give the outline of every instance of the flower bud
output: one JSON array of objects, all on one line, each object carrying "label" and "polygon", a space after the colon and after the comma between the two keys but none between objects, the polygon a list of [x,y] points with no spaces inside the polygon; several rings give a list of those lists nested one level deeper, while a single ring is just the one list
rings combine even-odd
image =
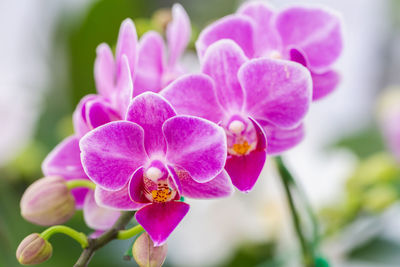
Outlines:
[{"label": "flower bud", "polygon": [[66,182],[62,177],[54,176],[50,176],[38,180],[29,186],[23,195],[20,203],[21,213],[26,220],[39,225],[46,226],[61,224],[70,219],[75,214],[75,200],[67,186]]},{"label": "flower bud", "polygon": [[16,253],[16,257],[20,264],[27,265],[35,265],[44,262],[49,259],[52,255],[52,247],[50,243],[42,238],[39,234],[33,233],[26,237],[22,241],[18,247]]},{"label": "flower bud", "polygon": [[162,266],[165,260],[167,253],[167,245],[165,244],[161,246],[155,247],[153,242],[149,236],[145,231],[142,235],[137,238],[132,248],[132,254],[135,260],[140,267],[158,267]]}]

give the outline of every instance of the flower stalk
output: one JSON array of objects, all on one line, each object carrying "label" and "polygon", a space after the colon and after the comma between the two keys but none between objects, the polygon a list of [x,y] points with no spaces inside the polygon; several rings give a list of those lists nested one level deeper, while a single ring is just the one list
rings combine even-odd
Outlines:
[{"label": "flower stalk", "polygon": [[96,185],[92,182],[86,179],[75,179],[77,180],[73,180],[66,182],[68,189],[80,188],[85,187],[83,188],[88,188],[94,190],[96,187]]},{"label": "flower stalk", "polygon": [[60,233],[67,235],[78,242],[80,245],[81,243],[82,248],[86,248],[88,245],[88,239],[86,235],[71,228],[63,225],[57,225],[49,228],[42,232],[41,235],[42,238],[47,241],[53,234]]},{"label": "flower stalk", "polygon": [[116,222],[113,227],[97,238],[94,239],[88,238],[89,243],[88,247],[84,249],[81,255],[78,260],[73,267],[86,267],[90,261],[96,250],[104,246],[113,240],[117,238],[120,231],[124,229],[134,216],[135,212],[124,212]]},{"label": "flower stalk", "polygon": [[128,239],[134,236],[143,232],[144,230],[144,229],[141,225],[137,225],[131,228],[126,230],[122,230],[118,232],[117,239],[122,239],[120,240]]},{"label": "flower stalk", "polygon": [[302,228],[300,216],[293,199],[293,194],[290,187],[295,187],[298,189],[294,179],[290,172],[285,165],[281,157],[276,157],[277,168],[280,175],[287,199],[290,211],[292,216],[293,224],[299,243],[301,248],[303,261],[304,266],[309,267],[315,266],[315,250],[319,234],[318,233],[317,221],[312,211],[311,207],[306,199],[304,194],[300,194],[307,207],[306,206],[307,211],[311,218],[313,225],[313,242],[311,243],[307,240]]}]

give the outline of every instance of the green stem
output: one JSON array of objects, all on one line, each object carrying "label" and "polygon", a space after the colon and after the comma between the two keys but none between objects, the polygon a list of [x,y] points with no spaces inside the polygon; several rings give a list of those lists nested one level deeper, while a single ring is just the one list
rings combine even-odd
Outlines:
[{"label": "green stem", "polygon": [[320,232],[319,227],[318,220],[308,199],[302,187],[296,183],[294,179],[292,181],[293,186],[297,189],[297,190],[305,206],[308,215],[311,221],[312,226],[313,238],[313,246],[314,250],[319,246],[320,236]]},{"label": "green stem", "polygon": [[141,225],[137,225],[131,228],[126,230],[122,230],[118,232],[117,239],[128,239],[144,231],[143,227]]},{"label": "green stem", "polygon": [[96,187],[96,185],[92,182],[88,180],[84,179],[77,179],[75,180],[71,180],[66,183],[68,188],[68,189],[72,189],[82,187],[88,188],[94,190]]},{"label": "green stem", "polygon": [[69,227],[61,225],[57,225],[49,228],[42,232],[41,235],[43,239],[48,240],[53,234],[57,233],[61,233],[69,236],[81,244],[82,248],[84,248],[88,247],[88,240],[87,236],[83,233],[77,231]]},{"label": "green stem", "polygon": [[83,250],[78,260],[73,267],[86,267],[94,254],[96,250],[97,250],[110,242],[118,237],[118,233],[122,230],[124,230],[125,226],[129,223],[134,216],[135,212],[123,212],[117,221],[110,230],[107,231],[99,237],[95,239],[89,239],[89,246]]},{"label": "green stem", "polygon": [[282,179],[281,179],[284,187],[287,199],[292,216],[293,223],[300,245],[303,257],[303,262],[305,266],[310,267],[314,266],[314,262],[313,251],[308,244],[308,243],[302,230],[300,218],[293,199],[292,193],[290,189],[290,184],[292,180],[294,180],[292,176],[289,171],[284,164],[281,157],[276,157],[276,161],[279,173]]}]

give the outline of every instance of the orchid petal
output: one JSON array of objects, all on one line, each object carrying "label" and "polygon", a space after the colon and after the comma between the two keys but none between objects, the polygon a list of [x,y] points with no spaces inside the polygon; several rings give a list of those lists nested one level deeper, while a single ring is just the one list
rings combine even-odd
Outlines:
[{"label": "orchid petal", "polygon": [[81,164],[80,158],[79,139],[75,136],[70,136],[65,139],[52,150],[48,155],[43,162],[42,166],[42,170],[45,176],[50,176],[54,175],[61,176],[67,180],[81,178],[88,178],[84,171]]},{"label": "orchid petal", "polygon": [[223,112],[221,107],[217,101],[214,89],[213,81],[208,76],[201,74],[189,74],[177,79],[159,93],[170,102],[177,112],[178,114],[187,115],[191,115],[205,118],[214,122],[217,123],[221,121],[223,117]]},{"label": "orchid petal", "polygon": [[247,59],[243,52],[237,44],[230,40],[221,40],[210,46],[205,55],[202,67],[202,72],[210,76],[215,82],[216,95],[220,104],[228,111],[234,110],[235,111],[242,109],[245,94],[238,80],[237,75],[239,69],[242,64],[246,62]]},{"label": "orchid petal", "polygon": [[177,116],[167,120],[163,126],[163,130],[167,143],[167,153],[166,158],[174,167],[179,166],[188,171],[194,180],[198,182],[206,182],[212,179],[222,171],[226,159],[227,151],[226,136],[224,130],[220,127],[213,123],[204,119],[188,116]]},{"label": "orchid petal", "polygon": [[199,183],[194,180],[187,171],[177,169],[177,175],[182,186],[182,195],[186,197],[197,199],[203,199],[218,198],[230,196],[233,192],[233,187],[228,174],[224,170],[214,178],[207,182],[203,183]]},{"label": "orchid petal", "polygon": [[281,52],[282,45],[280,37],[278,32],[273,24],[276,11],[271,7],[264,2],[254,1],[245,2],[239,9],[236,13],[250,17],[254,22],[254,42],[255,56],[264,56],[271,52],[276,51]]},{"label": "orchid petal", "polygon": [[183,7],[179,4],[174,4],[172,8],[172,20],[167,27],[166,33],[169,51],[169,57],[168,64],[171,68],[176,64],[179,58],[183,53],[190,40],[191,31],[191,27],[189,18],[186,12]]},{"label": "orchid petal", "polygon": [[162,76],[164,69],[164,43],[162,37],[156,32],[150,31],[142,36],[139,45],[139,52],[137,74],[134,84],[134,95],[138,95],[146,91],[150,91],[157,92],[161,90]]},{"label": "orchid petal", "polygon": [[258,120],[267,120],[276,125],[283,128],[288,128],[296,126],[306,114],[309,108],[312,95],[312,85],[310,73],[307,69],[299,64],[290,61],[266,59],[252,59],[241,67],[238,74],[239,80],[246,93],[246,108],[248,113]]},{"label": "orchid petal", "polygon": [[275,126],[270,123],[266,122],[260,122],[264,130],[267,137],[268,142],[268,146],[267,153],[270,155],[276,155],[281,153],[297,145],[303,140],[304,136],[304,125],[302,124],[292,129],[283,129]]},{"label": "orchid petal", "polygon": [[130,19],[125,19],[122,23],[120,28],[117,45],[116,52],[116,61],[117,71],[116,80],[119,80],[121,74],[122,60],[123,55],[126,55],[129,63],[129,68],[131,72],[132,80],[134,80],[135,76],[136,67],[137,61],[137,36],[136,29],[132,20]]},{"label": "orchid petal", "polygon": [[94,67],[94,72],[96,87],[99,94],[107,97],[111,96],[114,87],[115,75],[116,71],[115,68],[115,64],[113,54],[110,48],[107,44],[103,43],[98,46],[96,50],[97,55],[95,60]]},{"label": "orchid petal", "polygon": [[254,186],[264,166],[266,158],[266,148],[267,146],[265,134],[260,125],[256,121],[251,118],[249,118],[252,122],[256,131],[257,135],[257,145],[256,149],[251,152],[247,155],[239,156],[232,155],[227,159],[225,169],[229,175],[232,181],[233,185],[241,191],[245,192],[249,192]]},{"label": "orchid petal", "polygon": [[330,11],[319,8],[291,7],[281,12],[277,15],[276,22],[277,29],[280,33],[282,40],[284,46],[288,48],[298,48],[305,52],[311,70],[315,72],[325,72],[339,56],[342,50],[343,44],[341,30],[341,21],[338,15]]},{"label": "orchid petal", "polygon": [[123,55],[122,58],[121,67],[121,71],[119,79],[117,82],[115,96],[115,101],[114,105],[118,110],[121,117],[124,117],[133,96],[133,84],[128,59],[126,55]]},{"label": "orchid petal", "polygon": [[81,160],[86,173],[92,181],[105,189],[112,190],[118,190],[124,187],[136,169],[143,165],[147,158],[144,146],[144,133],[142,128],[138,125],[134,123],[125,121],[119,121],[106,124],[95,129],[87,134],[80,140]]},{"label": "orchid petal", "polygon": [[90,191],[86,196],[83,209],[83,213],[85,222],[90,228],[98,230],[107,230],[111,228],[121,215],[119,211],[108,209],[101,207],[96,204],[93,191]]},{"label": "orchid petal", "polygon": [[253,36],[254,32],[252,21],[247,16],[237,15],[229,15],[213,23],[205,28],[200,34],[196,43],[196,48],[198,53],[201,59],[205,55],[206,51],[213,43],[223,39],[229,39],[235,42],[244,52],[247,57],[252,57],[254,53],[253,40]]},{"label": "orchid petal", "polygon": [[340,75],[335,71],[328,71],[328,72],[321,74],[311,73],[311,75],[313,82],[313,101],[321,99],[332,92],[337,86],[339,84],[340,80]]},{"label": "orchid petal", "polygon": [[171,201],[172,202],[158,203],[154,203],[146,206],[136,212],[135,217],[137,221],[145,230],[149,235],[153,241],[155,246],[159,246],[165,243],[167,239],[172,232],[177,226],[189,210],[189,205],[183,202]]},{"label": "orchid petal", "polygon": [[120,120],[121,118],[118,113],[111,108],[110,104],[105,101],[105,100],[98,98],[97,99],[90,101],[87,102],[85,112],[86,110],[86,118],[89,128],[93,129],[112,121],[116,120]]},{"label": "orchid petal", "polygon": [[157,94],[150,92],[146,92],[133,99],[129,107],[126,117],[127,120],[134,122],[141,126],[144,130],[144,143],[148,155],[159,152],[165,153],[166,145],[162,130],[163,124],[167,119],[177,115],[172,107],[164,98]]},{"label": "orchid petal", "polygon": [[91,129],[87,122],[86,117],[86,104],[91,101],[94,100],[100,96],[97,95],[87,95],[81,99],[73,113],[73,122],[74,130],[76,134],[79,139],[81,137],[91,130]]},{"label": "orchid petal", "polygon": [[[82,209],[83,207],[86,196],[86,195],[89,191],[89,189],[85,188],[75,188],[71,190],[71,194],[74,196],[75,202],[75,206],[77,210]],[[88,177],[87,179],[89,180]]]},{"label": "orchid petal", "polygon": [[150,202],[144,194],[143,170],[143,169],[144,168],[140,168],[136,170],[134,174],[133,174],[128,186],[128,193],[131,200],[137,203],[148,203]]},{"label": "orchid petal", "polygon": [[95,199],[97,203],[101,206],[109,209],[124,210],[137,210],[144,206],[144,204],[131,201],[129,194],[128,182],[123,188],[117,191],[111,191],[105,190],[99,187],[96,187],[95,192]]}]

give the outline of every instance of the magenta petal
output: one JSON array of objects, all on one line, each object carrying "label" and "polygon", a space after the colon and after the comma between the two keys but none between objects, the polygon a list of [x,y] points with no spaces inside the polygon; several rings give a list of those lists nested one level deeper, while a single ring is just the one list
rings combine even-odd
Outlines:
[{"label": "magenta petal", "polygon": [[87,102],[85,112],[86,110],[86,118],[88,126],[93,129],[112,121],[121,119],[117,112],[115,112],[107,102],[99,98],[94,100],[90,101]]},{"label": "magenta petal", "polygon": [[134,123],[125,121],[118,121],[106,124],[95,129],[87,134],[80,140],[81,156],[81,160],[85,171],[91,180],[105,189],[112,190],[117,190],[123,188],[128,181],[135,170],[141,166],[148,159],[144,147],[144,133],[142,128],[138,125]]},{"label": "magenta petal", "polygon": [[182,192],[182,187],[181,183],[180,178],[175,170],[173,166],[169,166],[168,164],[167,168],[169,172],[170,176],[169,174],[168,181],[170,185],[171,185],[173,190],[177,191],[178,193],[175,197],[176,201],[180,199],[180,195]]},{"label": "magenta petal", "polygon": [[292,47],[301,49],[306,54],[312,71],[326,71],[339,56],[342,50],[343,44],[341,30],[341,22],[339,16],[331,11],[318,8],[292,7],[281,12],[277,15],[276,22],[276,26],[282,38],[283,45],[288,48]]},{"label": "magenta petal", "polygon": [[247,59],[243,52],[237,44],[230,40],[221,40],[210,46],[205,55],[202,67],[203,72],[211,77],[215,82],[216,95],[220,104],[228,111],[234,110],[235,111],[242,109],[245,94],[238,80],[237,75],[239,69],[242,64],[245,63]]},{"label": "magenta petal", "polygon": [[129,196],[132,202],[133,201],[139,203],[146,203],[150,202],[144,194],[143,170],[143,169],[144,168],[140,168],[135,171],[128,185],[128,190]]},{"label": "magenta petal", "polygon": [[318,100],[324,97],[329,94],[336,88],[340,81],[340,75],[335,71],[328,71],[328,72],[321,74],[311,73],[312,78],[313,82],[313,101]]},{"label": "magenta petal", "polygon": [[91,101],[96,99],[100,96],[96,95],[88,95],[84,97],[83,97],[78,104],[73,114],[73,122],[74,130],[77,135],[77,137],[81,137],[91,130],[91,129],[87,122],[86,117],[86,104]]},{"label": "magenta petal", "polygon": [[268,55],[269,52],[276,51],[280,52],[282,45],[280,37],[278,32],[274,26],[274,19],[276,11],[272,7],[268,6],[265,2],[255,1],[248,1],[243,4],[236,13],[250,17],[254,22],[254,43],[255,57]]},{"label": "magenta petal", "polygon": [[158,203],[154,203],[146,206],[139,210],[135,215],[137,221],[146,231],[149,235],[153,241],[155,246],[159,246],[165,243],[167,239],[172,232],[177,226],[189,210],[189,205],[183,202],[170,201],[172,202]]},{"label": "magenta petal", "polygon": [[164,69],[164,62],[163,64],[164,56],[164,43],[162,37],[156,32],[150,31],[142,36],[139,45],[139,50],[138,65],[136,73],[136,78],[134,84],[134,95],[138,95],[146,91],[150,91],[157,92],[161,90],[161,84],[162,76]]},{"label": "magenta petal", "polygon": [[85,188],[74,188],[76,189],[72,189],[71,192],[74,197],[75,201],[76,209],[82,209],[83,207],[86,196],[86,195],[89,191],[89,189]]},{"label": "magenta petal", "polygon": [[268,142],[268,146],[267,153],[270,155],[275,155],[283,152],[297,145],[303,140],[304,136],[304,128],[303,123],[292,129],[283,129],[275,126],[267,122],[260,122],[263,128],[267,137]]},{"label": "magenta petal", "polygon": [[118,81],[121,73],[122,59],[122,55],[126,55],[129,63],[129,68],[131,72],[132,78],[133,80],[135,76],[136,65],[137,61],[137,38],[136,29],[131,19],[125,19],[122,23],[120,28],[116,50],[116,59],[117,73],[116,78]]},{"label": "magenta petal", "polygon": [[88,178],[84,171],[82,167],[80,158],[79,139],[75,136],[70,136],[65,139],[52,150],[45,159],[42,164],[42,170],[45,176],[58,175],[63,177],[68,180],[72,179],[83,178]]},{"label": "magenta petal", "polygon": [[284,60],[260,59],[254,59],[241,66],[238,76],[242,86],[246,93],[246,109],[256,120],[267,120],[276,125],[283,128],[287,128],[296,126],[306,114],[309,108],[312,95],[312,85],[310,73],[307,69],[299,64]]},{"label": "magenta petal", "polygon": [[172,67],[176,64],[179,58],[183,53],[190,39],[191,31],[191,27],[189,18],[186,12],[183,7],[179,4],[174,4],[172,8],[172,20],[168,26],[166,33],[168,45],[169,53],[168,66]]},{"label": "magenta petal", "polygon": [[122,58],[120,75],[116,85],[116,90],[113,96],[113,101],[114,107],[118,110],[121,117],[124,117],[133,96],[133,84],[128,59],[126,55],[123,55]]},{"label": "magenta petal", "polygon": [[228,174],[224,171],[211,180],[207,182],[203,183],[199,183],[192,179],[188,173],[184,171],[178,171],[177,174],[179,178],[182,188],[182,195],[185,197],[200,199],[218,198],[230,196],[233,192],[233,187]]},{"label": "magenta petal", "polygon": [[162,125],[167,119],[177,115],[172,107],[164,98],[157,94],[150,92],[146,92],[134,98],[129,107],[126,117],[127,120],[134,122],[141,126],[144,130],[144,143],[148,155],[159,152],[165,153],[166,147],[165,139],[162,132]]},{"label": "magenta petal", "polygon": [[103,43],[98,46],[96,50],[97,55],[94,66],[94,72],[96,87],[99,94],[108,97],[112,94],[112,91],[114,87],[115,75],[115,64],[113,55],[111,50],[108,45]]},{"label": "magenta petal", "polygon": [[123,188],[117,191],[111,191],[105,190],[99,187],[96,187],[95,192],[95,197],[97,204],[106,208],[114,209],[119,210],[137,210],[145,205],[144,204],[135,202],[132,201],[129,195],[129,189],[127,183]]},{"label": "magenta petal", "polygon": [[221,107],[217,101],[212,80],[208,76],[201,74],[189,74],[176,80],[159,93],[168,100],[177,112],[178,114],[187,115],[191,115],[205,118],[214,122],[217,123],[221,121],[223,117],[223,112]]},{"label": "magenta petal", "polygon": [[120,216],[121,212],[113,210],[104,208],[97,205],[95,201],[93,191],[90,191],[86,196],[83,209],[83,213],[85,222],[90,228],[98,230],[107,230],[112,227]]},{"label": "magenta petal", "polygon": [[178,166],[189,172],[193,179],[199,182],[207,182],[213,178],[222,171],[226,159],[227,151],[226,136],[223,129],[215,124],[207,120],[195,117],[187,116],[176,116],[166,121],[163,126],[163,130],[167,143],[167,159],[173,167]]},{"label": "magenta petal", "polygon": [[222,39],[229,39],[234,41],[238,45],[239,45],[244,52],[248,57],[252,57],[254,53],[253,40],[253,25],[251,19],[245,16],[237,15],[229,15],[213,23],[205,28],[200,34],[196,43],[196,49],[201,59],[204,56],[209,46],[213,44],[213,43]]},{"label": "magenta petal", "polygon": [[233,155],[229,156],[226,162],[225,169],[229,175],[232,181],[233,185],[241,191],[245,192],[249,192],[254,186],[264,166],[266,158],[266,149],[267,145],[266,141],[266,137],[264,132],[259,124],[251,118],[249,118],[252,122],[255,128],[257,135],[257,146],[255,150],[246,155],[242,156],[235,156]]}]

